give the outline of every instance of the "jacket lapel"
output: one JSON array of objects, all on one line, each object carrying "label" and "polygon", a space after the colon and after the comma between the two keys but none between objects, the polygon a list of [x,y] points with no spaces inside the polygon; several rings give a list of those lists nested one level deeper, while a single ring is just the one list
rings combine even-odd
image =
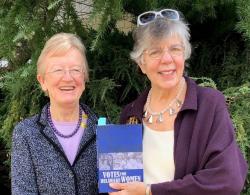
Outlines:
[{"label": "jacket lapel", "polygon": [[97,119],[96,115],[85,105],[83,104],[81,104],[81,106],[84,111],[87,115],[88,116],[86,128],[85,128],[83,136],[82,136],[80,144],[78,149],[78,153],[83,150],[86,145],[93,139],[95,139],[96,135]]},{"label": "jacket lapel", "polygon": [[44,106],[40,115],[38,123],[41,123],[39,124],[43,127],[40,130],[41,134],[53,145],[60,149],[61,152],[64,153],[63,149],[60,143],[52,129],[49,125],[48,122],[47,111],[47,107],[48,109],[49,104],[48,104]]}]

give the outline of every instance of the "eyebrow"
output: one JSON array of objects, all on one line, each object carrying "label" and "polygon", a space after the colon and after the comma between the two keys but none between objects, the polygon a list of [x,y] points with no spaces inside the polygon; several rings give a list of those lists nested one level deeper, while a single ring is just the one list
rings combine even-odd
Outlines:
[{"label": "eyebrow", "polygon": [[[184,48],[183,44],[175,44],[171,45],[167,48],[172,47],[178,47],[176,46],[180,47],[179,46]],[[163,47],[159,47],[161,46],[157,47],[151,47],[147,49],[163,49]]]},{"label": "eyebrow", "polygon": [[[56,67],[64,68],[64,65],[67,65],[65,64],[54,63],[50,65],[52,65],[52,69],[54,67]],[[81,64],[75,64],[77,65],[73,65],[72,68],[79,67],[80,67],[80,68],[84,66]]]},{"label": "eyebrow", "polygon": [[179,46],[184,47],[183,44],[172,44],[174,45],[170,45],[170,47],[174,47]]}]

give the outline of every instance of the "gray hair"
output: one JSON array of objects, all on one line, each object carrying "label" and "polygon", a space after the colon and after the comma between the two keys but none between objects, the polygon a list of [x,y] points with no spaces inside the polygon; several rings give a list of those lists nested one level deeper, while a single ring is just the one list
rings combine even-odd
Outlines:
[{"label": "gray hair", "polygon": [[134,41],[135,41],[133,50],[130,54],[131,59],[135,61],[137,64],[141,64],[141,58],[144,51],[146,49],[155,41],[159,41],[165,38],[167,38],[171,36],[176,35],[181,38],[184,48],[184,56],[185,60],[189,58],[191,54],[191,45],[189,41],[190,39],[189,27],[188,26],[183,20],[170,20],[163,18],[156,18],[156,19],[148,24],[141,26],[139,26],[134,30],[133,35]]},{"label": "gray hair", "polygon": [[88,65],[85,52],[86,52],[85,46],[84,45],[81,40],[77,35],[69,33],[58,33],[54,35],[46,42],[44,47],[38,59],[37,64],[37,74],[41,74],[43,75],[45,70],[45,66],[43,63],[44,58],[50,56],[58,55],[66,53],[69,49],[74,48],[75,48],[80,51],[84,59],[84,65],[83,63],[84,73],[84,77],[85,81],[89,81]]}]

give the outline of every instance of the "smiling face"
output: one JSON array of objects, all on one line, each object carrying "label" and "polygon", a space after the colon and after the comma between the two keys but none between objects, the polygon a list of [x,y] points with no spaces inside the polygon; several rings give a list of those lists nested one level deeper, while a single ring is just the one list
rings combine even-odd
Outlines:
[{"label": "smiling face", "polygon": [[152,88],[156,88],[162,90],[171,89],[177,86],[183,75],[185,59],[184,58],[184,48],[181,40],[178,36],[175,35],[168,37],[158,41],[153,41],[150,47],[143,52],[141,62],[139,65],[143,73],[146,74],[151,83]]},{"label": "smiling face", "polygon": [[85,88],[84,70],[84,66],[85,61],[83,56],[80,51],[75,48],[71,48],[66,52],[60,55],[52,56],[48,55],[44,57],[43,61],[44,69],[44,74],[38,72],[37,78],[43,90],[47,92],[50,98],[50,102],[52,105],[65,106],[79,104],[79,100]]}]

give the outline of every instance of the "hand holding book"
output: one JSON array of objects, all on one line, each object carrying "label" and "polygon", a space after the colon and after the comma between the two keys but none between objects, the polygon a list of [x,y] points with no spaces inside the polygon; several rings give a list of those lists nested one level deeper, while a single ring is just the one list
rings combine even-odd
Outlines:
[{"label": "hand holding book", "polygon": [[150,191],[149,194],[146,194],[146,185],[142,182],[131,182],[129,183],[110,183],[110,187],[114,189],[119,190],[118,192],[113,192],[108,194],[111,195],[118,195],[122,194],[131,195],[150,195]]}]

